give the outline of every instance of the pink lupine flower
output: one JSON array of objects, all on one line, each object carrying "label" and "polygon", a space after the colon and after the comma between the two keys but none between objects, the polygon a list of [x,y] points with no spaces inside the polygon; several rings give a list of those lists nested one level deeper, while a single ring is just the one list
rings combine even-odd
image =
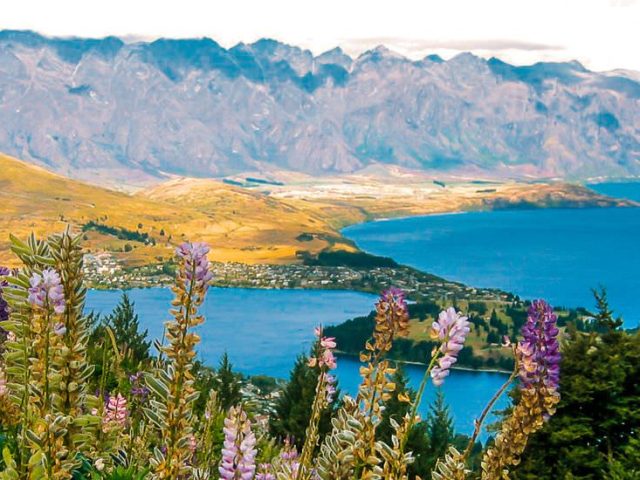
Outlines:
[{"label": "pink lupine flower", "polygon": [[337,368],[337,362],[333,350],[337,345],[334,337],[326,337],[322,336],[322,328],[317,326],[314,330],[315,335],[319,340],[319,351],[316,351],[317,357],[311,356],[308,361],[308,365],[314,369],[317,365],[321,368],[325,367],[330,370]]},{"label": "pink lupine flower", "polygon": [[30,279],[30,287],[28,291],[28,302],[33,306],[37,306],[42,308],[46,306],[52,307],[56,314],[62,314],[65,310],[65,302],[64,293],[59,274],[53,269],[46,269],[40,274],[34,272]]},{"label": "pink lupine flower", "polygon": [[225,436],[222,452],[222,456],[219,467],[220,480],[250,480],[254,478],[256,468],[255,461],[257,452],[256,447],[256,438],[254,434],[251,430],[250,424],[246,414],[241,408],[235,407],[230,408],[227,418],[225,418],[223,431]]},{"label": "pink lupine flower", "polygon": [[103,429],[106,430],[116,427],[125,427],[128,417],[127,400],[119,393],[115,396],[111,396],[107,401],[105,407],[103,419]]},{"label": "pink lupine flower", "polygon": [[451,307],[440,313],[438,319],[433,322],[430,333],[432,338],[441,342],[439,349],[442,356],[439,358],[438,363],[431,371],[431,375],[434,385],[439,386],[443,383],[445,378],[449,375],[451,366],[456,363],[458,353],[463,348],[466,337],[470,330],[470,325],[466,316],[462,316]]},{"label": "pink lupine flower", "polygon": [[335,337],[323,337],[320,342],[321,346],[326,349],[335,349],[337,345],[335,339]]},{"label": "pink lupine flower", "polygon": [[320,367],[325,366],[330,370],[334,370],[337,366],[337,361],[332,351],[328,349],[324,350],[320,359],[319,363]]}]

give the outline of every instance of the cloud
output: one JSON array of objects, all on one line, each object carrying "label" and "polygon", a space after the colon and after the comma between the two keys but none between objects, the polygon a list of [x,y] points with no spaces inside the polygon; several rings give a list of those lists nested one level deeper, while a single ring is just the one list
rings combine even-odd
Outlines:
[{"label": "cloud", "polygon": [[[441,49],[466,51],[469,50],[481,50],[498,52],[510,50],[529,51],[557,51],[564,50],[563,46],[534,42],[530,42],[511,39],[474,39],[467,40],[463,39],[457,40],[424,40],[396,37],[370,37],[368,38],[347,39],[340,43],[347,49],[360,50],[374,47],[380,45],[384,45],[392,49],[395,48],[407,52],[422,52],[430,50],[443,50]],[[632,0],[616,0],[619,1],[634,1]]]}]

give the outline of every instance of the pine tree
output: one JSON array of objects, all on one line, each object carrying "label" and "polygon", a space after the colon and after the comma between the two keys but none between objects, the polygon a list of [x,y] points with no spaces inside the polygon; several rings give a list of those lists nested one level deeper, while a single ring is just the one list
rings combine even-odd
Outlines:
[{"label": "pine tree", "polygon": [[426,463],[430,470],[434,467],[438,459],[443,457],[454,437],[453,423],[448,406],[445,401],[444,395],[441,389],[438,389],[436,400],[431,406],[427,417],[425,421],[426,425],[426,432],[429,439],[429,451],[426,459]]},{"label": "pine tree", "polygon": [[112,328],[120,351],[124,359],[128,359],[132,365],[137,365],[149,358],[150,341],[146,341],[148,334],[148,330],[141,331],[138,316],[135,312],[135,305],[130,299],[129,295],[126,292],[122,294],[120,302],[115,308],[113,312],[105,318],[105,323]]},{"label": "pine tree", "polygon": [[597,312],[594,318],[595,318],[596,328],[599,333],[607,333],[618,329],[623,325],[623,320],[619,317],[614,319],[612,311],[609,306],[606,289],[603,286],[598,289],[594,289],[592,290],[596,303]]},{"label": "pine tree", "polygon": [[240,390],[240,380],[239,375],[233,372],[231,362],[229,361],[228,354],[225,352],[222,357],[220,363],[214,383],[214,387],[218,393],[218,397],[221,408],[225,411],[229,409],[232,406],[239,404],[242,398]]},{"label": "pine tree", "polygon": [[[275,414],[270,417],[270,430],[273,435],[280,438],[290,438],[296,445],[300,446],[304,443],[306,429],[310,419],[312,406],[314,400],[316,387],[318,379],[318,367],[313,368],[308,365],[308,358],[301,354],[297,359],[290,373],[290,379],[279,398],[275,407]],[[324,437],[331,427],[330,422],[335,406],[335,402],[324,411],[319,424],[320,438]],[[338,392],[336,398],[340,397]]]},{"label": "pine tree", "polygon": [[[141,331],[138,316],[135,312],[135,304],[130,299],[127,293],[123,293],[119,303],[112,312],[100,321],[99,317],[94,317],[97,323],[90,337],[90,342],[93,346],[108,340],[105,327],[109,327],[114,335],[116,343],[122,359],[121,367],[128,373],[134,373],[140,366],[150,358],[150,348],[151,342],[147,340],[148,330]],[[99,353],[93,352],[98,355],[102,355],[102,347]]]}]

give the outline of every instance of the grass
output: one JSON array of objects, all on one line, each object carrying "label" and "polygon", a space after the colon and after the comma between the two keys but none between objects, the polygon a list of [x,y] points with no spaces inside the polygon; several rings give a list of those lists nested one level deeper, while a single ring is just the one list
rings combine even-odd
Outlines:
[{"label": "grass", "polygon": [[[296,261],[296,252],[301,249],[318,252],[333,243],[320,237],[304,244],[295,238],[305,232],[316,232],[325,236],[339,237],[338,232],[314,212],[306,212],[294,206],[257,192],[250,192],[211,180],[178,180],[135,195],[113,191],[66,178],[10,157],[0,154],[0,262],[11,265],[14,260],[9,253],[8,236],[10,232],[24,238],[32,231],[40,235],[64,228],[68,222],[78,231],[91,221],[119,229],[147,234],[156,241],[156,245],[148,245],[141,241],[123,240],[111,235],[92,230],[85,232],[87,251],[108,251],[128,266],[157,263],[159,258],[171,258],[174,246],[186,239],[207,241],[214,247],[212,260],[272,263],[288,263]],[[126,243],[132,246],[132,252],[123,252]]]}]

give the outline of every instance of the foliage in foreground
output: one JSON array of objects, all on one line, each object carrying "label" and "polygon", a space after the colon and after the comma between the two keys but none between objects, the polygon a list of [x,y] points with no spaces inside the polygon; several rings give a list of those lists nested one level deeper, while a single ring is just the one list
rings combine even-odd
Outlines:
[{"label": "foliage in foreground", "polygon": [[614,319],[603,292],[596,292],[599,313],[595,317],[598,332],[583,333],[571,329],[563,347],[563,373],[560,383],[563,394],[555,415],[542,430],[534,435],[517,471],[517,478],[529,480],[541,478],[566,478],[592,480],[604,478],[608,480],[640,480],[640,332],[630,333],[619,330],[622,323],[619,319]]},{"label": "foliage in foreground", "polygon": [[[2,275],[7,283],[2,296],[8,301],[0,325],[6,335],[0,372],[1,421],[4,443],[0,480],[19,479],[105,478],[289,480],[383,479],[402,480],[428,474],[412,468],[418,465],[412,451],[412,432],[421,424],[417,411],[428,383],[440,386],[446,379],[470,331],[468,319],[449,307],[431,324],[430,333],[436,344],[423,380],[415,394],[400,387],[395,366],[387,358],[395,340],[408,334],[408,312],[403,293],[395,288],[384,292],[377,304],[373,333],[360,356],[362,382],[355,398],[344,396],[323,437],[321,419],[336,399],[334,338],[325,336],[321,328],[316,329],[316,344],[307,364],[316,376],[304,438],[298,445],[288,439],[277,442],[230,388],[222,399],[213,389],[200,409],[195,347],[201,340],[193,329],[205,321],[199,311],[212,278],[206,245],[186,242],[177,249],[177,273],[171,312],[173,320],[167,322],[159,356],[149,362],[149,368],[126,378],[125,368],[147,360],[147,349],[137,351],[118,339],[113,330],[138,331],[130,312],[101,324],[112,350],[103,349],[99,386],[96,392],[88,388],[94,373],[90,341],[91,319],[84,315],[85,288],[83,284],[80,238],[67,232],[41,241],[32,236],[26,243],[12,237],[12,249],[24,265],[19,271]],[[503,424],[493,444],[483,453],[479,474],[482,479],[508,478],[510,469],[519,462],[530,435],[542,428],[558,404],[559,355],[557,319],[546,302],[533,302],[519,342],[510,346],[515,358],[515,370],[476,422],[476,430],[465,448],[448,446],[433,468],[432,479],[463,479],[470,476],[469,457],[488,411],[516,377],[520,378],[519,400]],[[392,401],[407,405],[397,416],[385,414]],[[426,428],[449,429],[442,420]],[[130,383],[128,391],[121,386]]]}]

